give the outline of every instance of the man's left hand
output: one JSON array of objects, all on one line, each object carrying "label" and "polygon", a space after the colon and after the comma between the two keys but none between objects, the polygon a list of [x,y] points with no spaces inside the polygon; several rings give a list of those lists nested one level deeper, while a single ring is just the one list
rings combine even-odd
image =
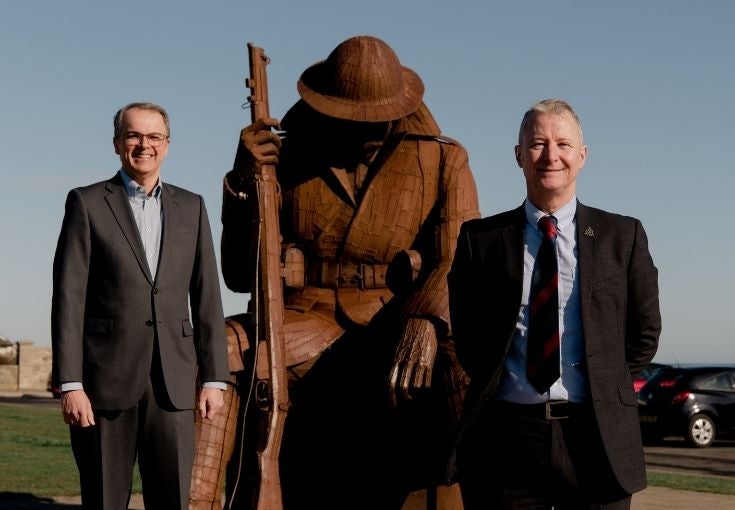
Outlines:
[{"label": "man's left hand", "polygon": [[205,418],[209,420],[212,420],[218,411],[224,404],[223,391],[218,388],[209,388],[205,387],[200,389],[198,400],[198,409],[201,418]]}]

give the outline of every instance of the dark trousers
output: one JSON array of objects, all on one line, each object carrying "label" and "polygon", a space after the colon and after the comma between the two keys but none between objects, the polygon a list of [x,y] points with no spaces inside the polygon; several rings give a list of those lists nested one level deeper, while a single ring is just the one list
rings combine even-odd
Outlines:
[{"label": "dark trousers", "polygon": [[194,419],[192,410],[175,410],[164,393],[155,391],[150,383],[146,391],[136,406],[124,411],[95,410],[95,426],[85,428],[70,427],[72,448],[79,471],[83,509],[123,510],[128,508],[131,490],[134,464],[137,456],[143,487],[144,504],[146,508],[166,510],[171,509],[187,510],[194,451]]},{"label": "dark trousers", "polygon": [[568,412],[560,413],[569,417],[558,419],[547,419],[543,404],[529,406],[490,401],[478,419],[470,428],[458,451],[457,464],[465,510],[515,509],[532,510],[580,510],[585,509],[626,510],[630,508],[631,496],[621,489],[608,463],[591,405],[571,406]]}]

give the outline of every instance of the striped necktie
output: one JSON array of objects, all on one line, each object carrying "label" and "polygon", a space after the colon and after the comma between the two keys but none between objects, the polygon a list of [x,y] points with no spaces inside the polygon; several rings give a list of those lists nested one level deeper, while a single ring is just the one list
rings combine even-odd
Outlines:
[{"label": "striped necktie", "polygon": [[545,393],[560,376],[560,349],[559,326],[558,290],[557,233],[557,219],[552,216],[543,216],[537,224],[544,237],[536,257],[532,278],[530,297],[530,311],[528,331],[527,368],[527,378],[539,393]]}]

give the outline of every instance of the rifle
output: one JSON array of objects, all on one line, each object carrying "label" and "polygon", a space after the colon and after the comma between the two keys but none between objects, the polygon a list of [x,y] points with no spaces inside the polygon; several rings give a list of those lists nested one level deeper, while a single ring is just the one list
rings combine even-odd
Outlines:
[{"label": "rifle", "polygon": [[[284,312],[279,215],[280,192],[273,164],[260,166],[260,171],[253,175],[258,204],[256,261],[254,265],[252,293],[253,315],[255,321],[256,367],[258,378],[255,394],[264,415],[264,433],[257,448],[260,479],[257,500],[257,510],[281,510],[283,505],[279,471],[279,457],[281,441],[288,407],[288,394],[285,352]],[[249,98],[252,122],[269,117],[266,65],[271,61],[260,48],[248,43],[250,78],[246,80],[246,85],[251,91]],[[258,360],[268,360],[268,371],[258,370]],[[267,356],[261,355],[264,350]]]}]

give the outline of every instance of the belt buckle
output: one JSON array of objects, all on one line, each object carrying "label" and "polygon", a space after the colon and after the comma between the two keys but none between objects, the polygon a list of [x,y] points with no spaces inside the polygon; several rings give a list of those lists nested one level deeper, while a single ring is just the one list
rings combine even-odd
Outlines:
[{"label": "belt buckle", "polygon": [[545,420],[554,420],[565,419],[569,417],[568,413],[563,415],[557,415],[553,413],[552,408],[556,407],[561,410],[562,405],[569,403],[566,401],[545,401]]},{"label": "belt buckle", "polygon": [[362,289],[363,279],[362,271],[363,271],[362,264],[358,265],[343,263],[337,263],[337,267],[336,288],[358,288]]}]

